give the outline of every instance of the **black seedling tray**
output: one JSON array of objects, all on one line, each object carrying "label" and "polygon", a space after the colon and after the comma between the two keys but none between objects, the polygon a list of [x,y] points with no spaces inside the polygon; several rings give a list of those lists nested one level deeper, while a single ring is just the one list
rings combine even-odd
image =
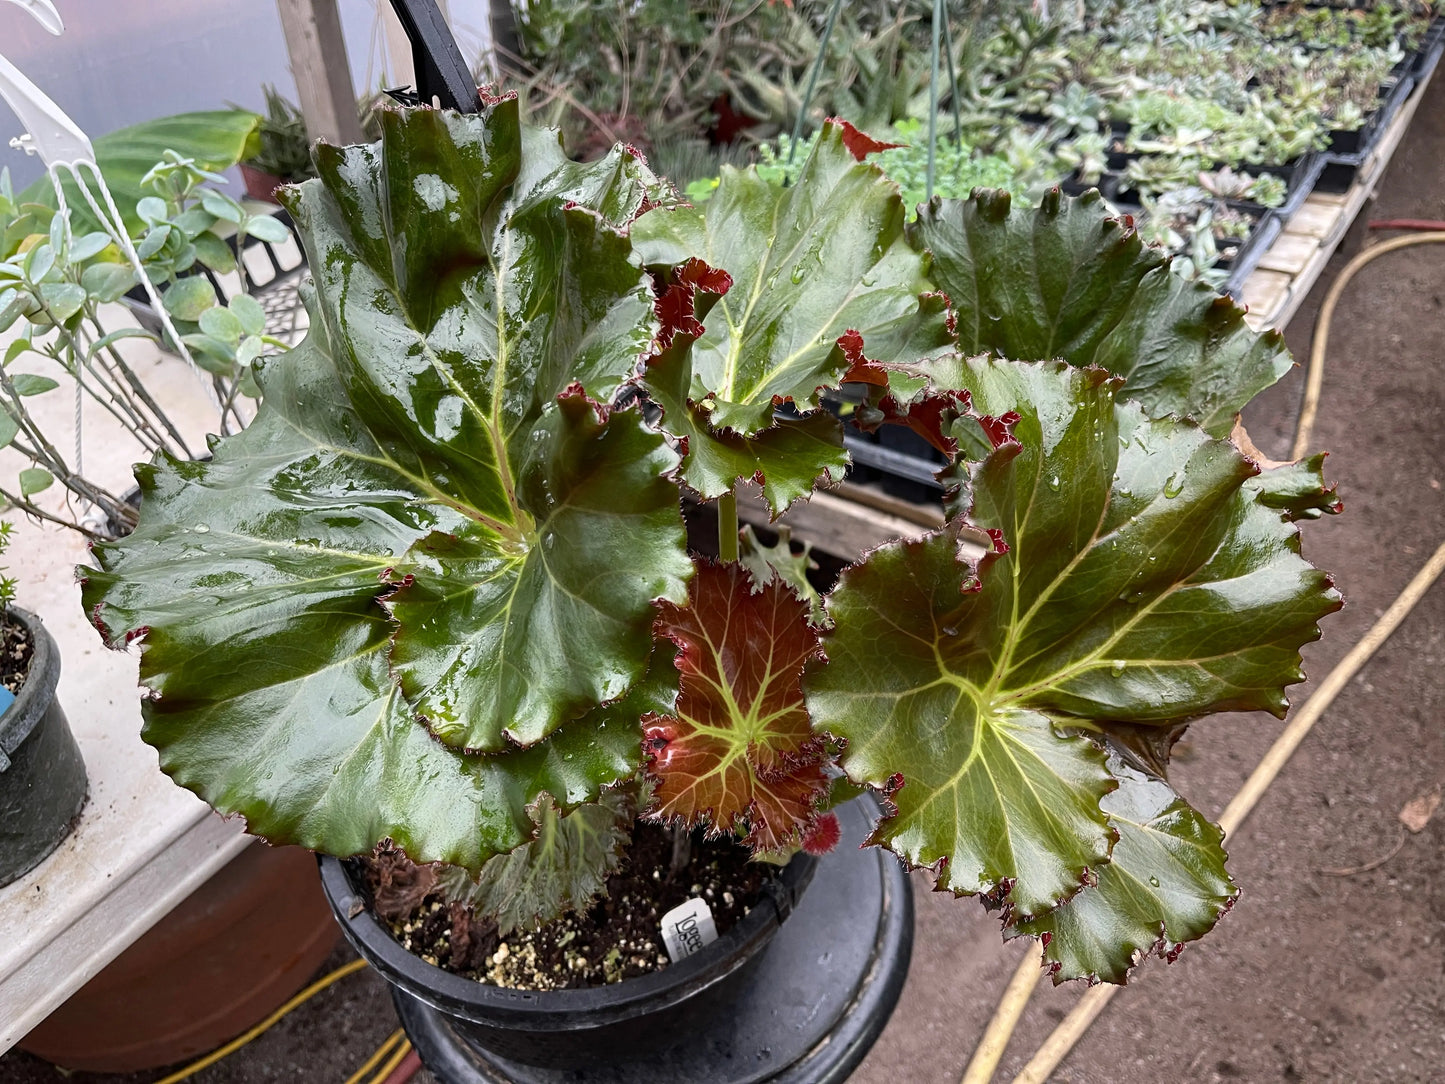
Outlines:
[{"label": "black seedling tray", "polygon": [[[1369,154],[1386,126],[1386,121],[1392,117],[1403,97],[1396,98],[1403,84],[1406,88],[1403,96],[1408,96],[1409,89],[1413,87],[1415,77],[1407,75],[1387,86],[1382,86],[1377,106],[1364,120],[1360,127],[1352,130],[1337,129],[1331,132],[1329,145],[1326,153],[1336,155]],[[1391,101],[1396,101],[1396,105],[1391,109]]]},{"label": "black seedling tray", "polygon": [[1422,83],[1432,75],[1445,51],[1445,17],[1437,17],[1432,24],[1420,48],[1414,55],[1411,74],[1417,83]]},{"label": "black seedling tray", "polygon": [[[1287,217],[1295,212],[1312,191],[1324,165],[1324,158],[1316,152],[1308,152],[1287,163],[1276,165],[1237,164],[1231,167],[1237,172],[1246,172],[1254,175],[1269,174],[1280,177],[1286,181],[1286,199],[1280,206],[1272,209],[1278,214]],[[1139,205],[1138,195],[1121,172],[1107,169],[1098,186],[1106,198],[1117,205],[1121,203]],[[1261,211],[1269,209],[1255,204],[1248,204],[1248,209]],[[1213,169],[1223,168],[1224,163],[1214,163]]]},{"label": "black seedling tray", "polygon": [[1238,300],[1245,280],[1256,267],[1261,259],[1283,230],[1283,220],[1275,210],[1265,209],[1247,238],[1235,248],[1227,262],[1223,257],[1217,266],[1230,270],[1223,290]]},{"label": "black seedling tray", "polygon": [[936,502],[944,487],[933,476],[946,464],[943,455],[911,430],[895,425],[886,425],[873,433],[865,433],[848,424],[845,429],[845,445],[853,460],[847,476],[854,482],[878,484],[889,496],[916,503]]},{"label": "black seedling tray", "polygon": [[1327,153],[1324,157],[1326,165],[1317,182],[1317,187],[1322,191],[1334,193],[1346,192],[1353,184],[1359,169],[1373,153],[1381,138],[1415,87],[1415,79],[1407,78],[1399,81],[1368,123],[1372,126],[1368,138],[1361,143],[1360,149],[1352,153]]}]

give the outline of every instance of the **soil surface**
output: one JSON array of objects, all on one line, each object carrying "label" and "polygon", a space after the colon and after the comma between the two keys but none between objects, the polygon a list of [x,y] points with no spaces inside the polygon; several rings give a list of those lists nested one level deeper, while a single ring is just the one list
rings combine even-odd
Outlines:
[{"label": "soil surface", "polygon": [[[1073,1084],[1151,1084],[1300,1081],[1317,1084],[1440,1084],[1445,1067],[1445,809],[1379,868],[1342,878],[1319,870],[1368,864],[1389,853],[1399,840],[1399,810],[1445,780],[1445,583],[1438,584],[1333,704],[1229,843],[1231,871],[1244,889],[1239,903],[1207,940],[1188,946],[1173,966],[1151,958],[1105,1010],[1052,1079]],[[1305,525],[1305,554],[1335,574],[1348,606],[1324,621],[1324,638],[1304,651],[1311,683],[1293,690],[1298,706],[1390,604],[1445,537],[1445,381],[1440,374],[1445,327],[1445,246],[1426,246],[1387,256],[1360,274],[1342,298],[1334,320],[1315,446],[1332,450],[1327,467],[1347,505],[1344,515]],[[918,876],[916,937],[909,981],[887,1028],[853,1079],[868,1084],[955,1084],[1023,952],[1022,944],[1002,945],[997,922],[972,901],[931,894]],[[350,976],[296,1010],[251,1045],[191,1078],[194,1084],[344,1081],[398,1024],[383,980],[366,971]],[[1185,796],[1216,816],[1282,729],[1270,716],[1235,714],[1200,721],[1187,734],[1171,774]],[[1445,80],[1437,77],[1383,182],[1372,217],[1445,219]],[[1010,1081],[1085,990],[1080,984],[1043,985],[1037,990],[1000,1065],[997,1081]],[[1253,403],[1245,419],[1263,451],[1282,458],[1288,451],[1304,374],[1298,370]],[[66,1076],[18,1051],[0,1057],[4,1084],[151,1084],[165,1073]],[[1346,258],[1337,256],[1286,334],[1297,359],[1306,357],[1318,304]],[[340,947],[325,971],[353,957]]]},{"label": "soil surface", "polygon": [[23,624],[6,614],[0,613],[0,684],[14,694],[18,694],[29,672],[33,651],[33,646],[29,632]]},{"label": "soil surface", "polygon": [[535,932],[515,929],[501,936],[494,920],[476,918],[468,904],[450,901],[436,885],[432,867],[417,867],[396,851],[385,851],[368,864],[367,874],[378,915],[386,920],[397,942],[429,963],[480,982],[512,988],[536,990],[570,989],[607,984],[665,969],[669,960],[661,934],[662,915],[691,898],[701,897],[709,904],[719,936],[732,928],[754,905],[770,868],[750,861],[750,851],[727,840],[708,841],[695,834],[685,867],[672,871],[672,832],[653,824],[639,821],[619,870],[607,879],[607,893],[585,912],[569,914]]}]

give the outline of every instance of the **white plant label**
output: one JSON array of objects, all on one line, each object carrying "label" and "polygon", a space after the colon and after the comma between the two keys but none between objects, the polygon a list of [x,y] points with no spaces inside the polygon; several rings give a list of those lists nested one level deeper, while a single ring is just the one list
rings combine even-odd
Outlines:
[{"label": "white plant label", "polygon": [[686,901],[665,914],[661,924],[664,941],[671,961],[677,964],[717,939],[718,934],[710,907],[704,899],[695,897]]}]

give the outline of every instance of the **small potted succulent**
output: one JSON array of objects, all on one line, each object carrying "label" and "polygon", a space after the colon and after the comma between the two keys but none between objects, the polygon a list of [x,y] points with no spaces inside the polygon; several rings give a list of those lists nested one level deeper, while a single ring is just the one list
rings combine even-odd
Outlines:
[{"label": "small potted succulent", "polygon": [[[1279,335],[1253,333],[1232,301],[1180,277],[1093,193],[1020,210],[1002,192],[931,203],[910,223],[897,189],[868,158],[880,146],[849,125],[830,122],[788,188],[728,167],[704,209],[683,204],[628,147],[586,165],[566,160],[555,133],[525,128],[507,96],[468,116],[421,108],[385,116],[378,145],[316,149],[317,179],[284,192],[313,269],[308,339],[258,368],[265,399],[251,427],[215,444],[209,463],[158,459],[136,470],[144,498],[136,531],[94,548],[100,569],[82,569],[84,606],[108,645],[140,644],[146,737],[167,773],[262,837],[356,860],[322,865],[343,925],[387,976],[450,1017],[475,1054],[557,1065],[606,1056],[650,1057],[687,1033],[651,997],[671,972],[693,976],[685,995],[767,998],[720,981],[748,964],[724,935],[706,977],[669,957],[629,922],[656,902],[616,889],[619,871],[661,885],[708,847],[752,858],[759,902],[801,892],[810,858],[838,841],[838,815],[874,795],[870,842],[1000,911],[1005,935],[1039,938],[1054,976],[1119,982],[1144,953],[1174,956],[1233,905],[1219,832],[1165,781],[1169,747],[1191,720],[1218,710],[1286,710],[1284,687],[1301,679],[1299,649],[1340,602],[1328,577],[1301,558],[1298,521],[1339,508],[1315,460],[1268,467],[1230,438],[1240,407],[1291,365]],[[857,392],[848,425],[906,425],[946,455],[943,527],[872,549],[827,586],[808,582],[802,557],[737,532],[737,490],[754,485],[776,515],[845,471],[844,421],[818,404],[846,382]],[[628,931],[603,958],[575,953],[608,920]],[[355,931],[390,923],[397,939],[383,953]],[[595,1015],[546,1015],[593,996]],[[422,962],[394,967],[407,942]],[[513,1045],[507,1028],[545,1038]]]},{"label": "small potted succulent", "polygon": [[[262,87],[266,109],[259,117],[254,138],[248,146],[249,152],[239,163],[246,194],[253,199],[275,204],[277,189],[284,184],[298,182],[314,176],[311,160],[310,139],[302,110],[271,84]],[[362,130],[367,138],[377,138],[379,113],[389,99],[381,92],[358,97],[357,111]],[[248,112],[240,107],[232,107],[243,113]]]},{"label": "small potted succulent", "polygon": [[239,165],[246,194],[253,199],[274,203],[276,189],[287,182],[303,180],[310,175],[310,150],[305,120],[299,108],[272,85],[263,85],[266,110],[259,118],[253,152],[241,160]]}]

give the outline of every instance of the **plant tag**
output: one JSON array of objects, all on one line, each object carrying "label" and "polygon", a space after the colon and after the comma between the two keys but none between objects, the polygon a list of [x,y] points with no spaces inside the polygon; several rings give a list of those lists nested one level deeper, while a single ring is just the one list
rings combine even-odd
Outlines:
[{"label": "plant tag", "polygon": [[695,897],[672,909],[662,917],[662,934],[671,961],[677,964],[717,939],[718,935],[710,907],[704,899]]}]

